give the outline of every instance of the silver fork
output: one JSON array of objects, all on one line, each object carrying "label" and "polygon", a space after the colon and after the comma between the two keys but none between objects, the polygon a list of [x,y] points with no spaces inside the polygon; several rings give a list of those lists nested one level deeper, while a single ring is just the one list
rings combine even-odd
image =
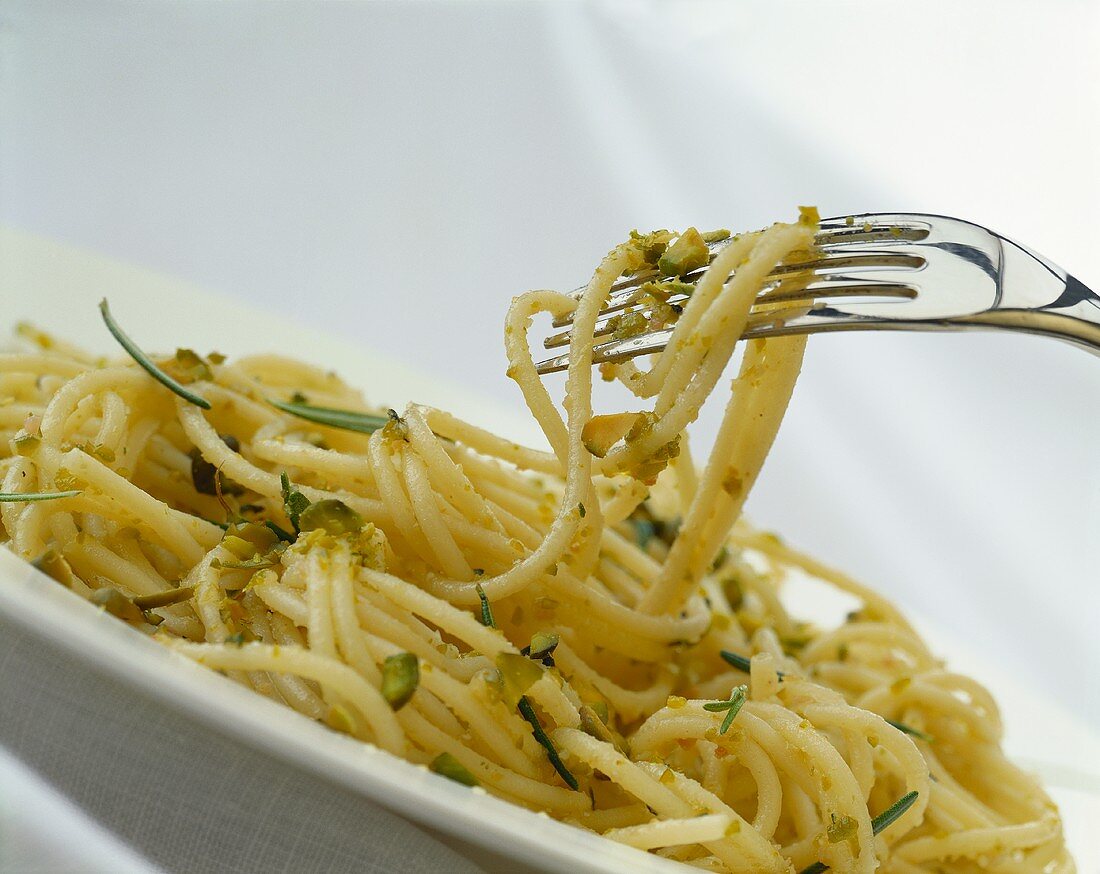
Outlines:
[{"label": "silver fork", "polygon": [[[846,330],[905,330],[928,331],[996,329],[1044,335],[1060,339],[1100,355],[1100,296],[1060,267],[1026,247],[977,224],[953,217],[912,213],[854,215],[822,220],[813,251],[803,252],[775,269],[757,301],[743,336],[752,338]],[[660,278],[652,271],[625,278],[615,285],[595,327],[597,337],[614,335],[618,317],[630,312],[649,312],[636,293],[644,283]],[[675,325],[668,325],[633,336],[612,339],[595,345],[594,363],[619,362],[665,349]],[[538,372],[546,374],[566,369],[569,360],[566,354],[538,363]],[[568,329],[544,340],[547,349],[569,345],[571,335]],[[687,295],[673,295],[668,301],[675,308],[687,300]],[[711,259],[729,242],[724,241],[710,244]],[[682,278],[689,283],[703,274],[702,269]],[[555,327],[569,327],[572,317],[555,321]]]}]

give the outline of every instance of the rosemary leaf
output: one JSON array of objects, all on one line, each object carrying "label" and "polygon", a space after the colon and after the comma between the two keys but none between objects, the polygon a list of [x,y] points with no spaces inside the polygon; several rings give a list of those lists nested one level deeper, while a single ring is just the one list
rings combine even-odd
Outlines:
[{"label": "rosemary leaf", "polygon": [[386,416],[381,416],[359,412],[316,406],[304,403],[284,402],[268,398],[269,403],[284,412],[312,422],[344,430],[370,434],[386,425],[391,420]]},{"label": "rosemary leaf", "polygon": [[578,790],[579,785],[574,775],[570,772],[561,759],[552,741],[543,728],[532,706],[527,698],[524,696],[519,699],[518,708],[522,716],[531,724],[536,741],[545,748],[551,763],[557,772],[572,790]]},{"label": "rosemary leaf", "polygon": [[134,361],[151,376],[170,390],[187,401],[206,410],[212,409],[209,401],[190,391],[159,368],[151,360],[120,327],[109,310],[105,297],[98,305],[107,328]]},{"label": "rosemary leaf", "polygon": [[[722,659],[732,666],[746,673],[750,673],[751,669],[751,659],[730,651],[722,650],[720,653]],[[776,671],[780,680],[784,679],[785,673],[781,671]]]},{"label": "rosemary leaf", "polygon": [[37,502],[73,497],[82,494],[82,490],[67,490],[69,491],[36,493],[0,493],[0,503]]},{"label": "rosemary leaf", "polygon": [[902,722],[891,720],[885,720],[891,725],[904,733],[912,736],[929,743],[934,743],[934,737],[927,733],[912,727]]},{"label": "rosemary leaf", "polygon": [[[919,795],[918,791],[912,791],[901,797],[890,807],[872,819],[872,834],[877,835],[903,815],[913,804]],[[798,874],[821,874],[825,871],[829,870],[829,866],[821,862],[816,862],[802,870]]]},{"label": "rosemary leaf", "polygon": [[738,713],[744,704],[746,700],[748,689],[747,685],[742,685],[736,688],[731,696],[730,703],[726,716],[721,725],[719,731],[719,735],[724,735],[729,729]]},{"label": "rosemary leaf", "polygon": [[919,794],[917,791],[911,791],[900,798],[890,807],[872,819],[872,833],[877,835],[903,815],[915,802]]},{"label": "rosemary leaf", "polygon": [[476,590],[481,603],[481,621],[484,626],[493,628],[497,627],[488,598],[479,582],[476,586]]}]

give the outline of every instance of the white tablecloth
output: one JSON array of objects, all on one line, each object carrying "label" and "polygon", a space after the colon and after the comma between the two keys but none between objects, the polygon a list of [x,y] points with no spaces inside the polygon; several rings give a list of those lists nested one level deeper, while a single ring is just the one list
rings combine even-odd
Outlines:
[{"label": "white tablecloth", "polygon": [[[814,202],[827,214],[886,209],[926,210],[970,217],[1028,242],[1096,287],[1100,284],[1100,54],[1100,8],[1094,3],[934,3],[637,2],[270,4],[56,4],[10,1],[0,6],[0,220],[194,281],[327,329],[431,370],[460,370],[494,402],[515,405],[518,396],[504,377],[499,327],[508,295],[532,286],[572,287],[631,226],[758,226]],[[981,631],[990,655],[1009,671],[1095,724],[1100,715],[1100,663],[1094,634],[1100,517],[1100,366],[1078,351],[1034,339],[970,336],[824,338],[814,342],[789,421],[749,508],[752,515],[929,616]],[[203,782],[214,773],[249,779],[240,769],[201,771],[180,786],[179,807],[135,819],[97,797],[70,751],[49,752],[28,714],[34,688],[16,683],[1,703],[8,753],[0,756],[7,853],[19,870],[123,870],[194,857],[170,855],[157,823],[199,809],[217,785],[218,841],[231,833],[233,784]],[[301,828],[279,846],[286,866],[322,870]],[[128,738],[151,729],[171,749],[170,723],[154,714]],[[231,763],[241,752],[228,747],[191,753]],[[259,870],[260,858],[240,853],[239,870]],[[4,300],[5,319],[18,317],[18,301]],[[332,809],[355,802],[312,796]],[[141,758],[140,772],[156,780],[151,760]]]}]

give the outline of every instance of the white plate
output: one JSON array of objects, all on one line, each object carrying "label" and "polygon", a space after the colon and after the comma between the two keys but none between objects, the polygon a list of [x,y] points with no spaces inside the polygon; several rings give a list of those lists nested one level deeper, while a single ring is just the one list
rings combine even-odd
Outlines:
[{"label": "white plate", "polygon": [[[322,727],[146,640],[6,553],[0,553],[0,613],[46,641],[81,656],[88,666],[129,683],[136,694],[165,701],[193,720],[316,773],[472,847],[488,847],[517,861],[559,871],[675,871],[684,869],[462,787]],[[176,281],[79,250],[12,231],[0,230],[0,298],[6,302],[5,319],[29,318],[95,350],[114,351],[94,307],[106,292],[118,317],[148,348],[173,348],[178,343],[235,354],[282,349],[337,370],[354,383],[368,382],[370,392],[381,400],[417,399],[442,406],[521,439],[534,439],[534,430],[524,418],[492,407],[473,392],[323,336]],[[1071,847],[1083,872],[1100,871],[1100,851],[1092,827],[1100,818],[1100,736],[1035,690],[1019,689],[1012,677],[983,661],[980,654],[931,620],[923,623],[939,653],[990,686],[1008,713],[1010,753],[1042,775],[1063,810]]]}]

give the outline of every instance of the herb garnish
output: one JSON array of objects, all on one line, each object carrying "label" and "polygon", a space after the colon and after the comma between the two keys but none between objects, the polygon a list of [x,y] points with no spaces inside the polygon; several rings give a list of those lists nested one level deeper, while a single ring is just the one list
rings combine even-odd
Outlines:
[{"label": "herb garnish", "polygon": [[717,713],[726,710],[727,714],[720,727],[719,734],[725,734],[732,724],[734,719],[746,701],[748,689],[747,685],[741,685],[734,689],[729,700],[718,702],[708,702],[703,705],[704,710]]},{"label": "herb garnish", "polygon": [[137,364],[156,380],[173,392],[189,402],[206,410],[212,409],[210,402],[190,391],[155,365],[152,361],[121,328],[115,320],[109,309],[106,297],[99,304],[100,312],[109,331]]},{"label": "herb garnish", "polygon": [[529,700],[524,696],[519,699],[518,708],[522,716],[531,724],[536,741],[545,748],[549,759],[554,768],[566,783],[574,790],[579,790],[579,783],[562,761],[552,741],[543,728]]},{"label": "herb garnish", "polygon": [[[751,673],[751,659],[733,652],[723,650],[719,653],[723,659],[732,666],[746,673]],[[781,680],[785,677],[785,673],[781,671],[777,671],[777,677]]]},{"label": "herb garnish", "polygon": [[496,628],[495,619],[488,598],[479,582],[475,588],[481,603],[481,623],[487,627]]},{"label": "herb garnish", "polygon": [[[911,791],[900,798],[892,805],[871,820],[872,834],[876,836],[902,816],[913,804],[917,800],[919,793],[915,791]],[[821,862],[816,862],[802,870],[799,874],[817,874],[829,870],[829,866]]]},{"label": "herb garnish", "polygon": [[312,422],[340,429],[369,434],[383,427],[390,421],[389,417],[340,409],[316,406],[305,403],[285,402],[269,398],[267,402],[286,413]]},{"label": "herb garnish", "polygon": [[935,738],[931,735],[901,722],[887,719],[886,722],[904,733],[912,736],[929,743],[934,743]]},{"label": "herb garnish", "polygon": [[59,499],[77,496],[83,493],[81,490],[69,490],[58,492],[26,493],[0,493],[0,503],[35,502]]},{"label": "herb garnish", "polygon": [[[576,779],[562,761],[552,741],[543,728],[530,702],[526,697],[521,695],[517,704],[520,714],[531,724],[536,741],[543,746],[555,770],[572,789],[577,790],[579,785]],[[488,598],[480,584],[476,584],[476,590],[481,603],[481,621],[484,626],[493,628],[497,627]]]},{"label": "herb garnish", "polygon": [[915,802],[919,794],[917,791],[911,791],[900,798],[890,807],[872,819],[872,831],[875,836],[902,816]]}]

